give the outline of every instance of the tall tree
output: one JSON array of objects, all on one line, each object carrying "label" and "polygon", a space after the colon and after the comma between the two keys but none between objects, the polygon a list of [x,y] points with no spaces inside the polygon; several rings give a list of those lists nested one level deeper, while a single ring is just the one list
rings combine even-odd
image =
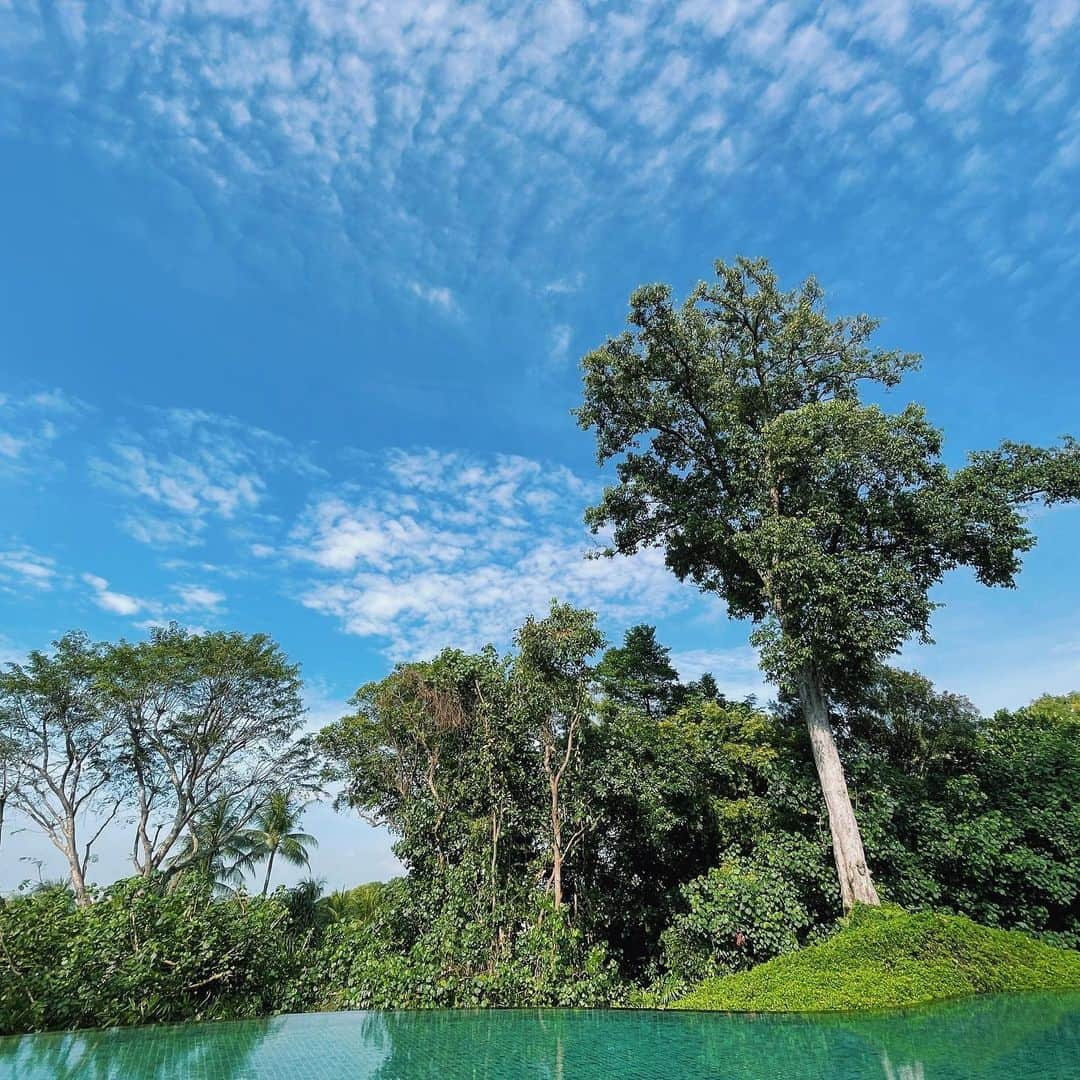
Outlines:
[{"label": "tall tree", "polygon": [[261,894],[267,895],[274,863],[278,857],[294,866],[308,866],[310,849],[318,847],[318,841],[311,835],[299,830],[305,807],[302,803],[293,800],[290,793],[276,790],[257,812],[252,826],[244,833],[247,844],[247,857],[253,865],[266,860],[266,869]]},{"label": "tall tree", "polygon": [[492,706],[504,698],[505,666],[491,647],[474,656],[449,648],[430,661],[400,664],[382,680],[363,685],[351,699],[355,712],[321,731],[318,743],[331,763],[331,777],[346,783],[338,802],[347,804],[373,824],[386,826],[399,840],[395,849],[404,863],[424,876],[440,872],[452,860],[468,830],[461,811],[484,812],[476,805],[482,791],[482,772],[475,767],[478,740]]},{"label": "tall tree", "polygon": [[24,664],[9,664],[0,677],[0,737],[4,750],[3,769],[8,776],[4,799],[44,833],[66,859],[76,900],[81,904],[87,900],[87,874],[94,844],[118,813],[125,797],[123,770],[118,759],[116,735],[120,723],[108,707],[100,688],[104,649],[79,633],[70,633],[55,642],[52,655],[34,650]]},{"label": "tall tree", "polygon": [[654,627],[642,624],[627,629],[622,645],[607,649],[596,668],[595,676],[600,689],[609,701],[639,709],[653,719],[667,712],[672,705],[679,687],[678,674],[670,662],[670,650],[656,640]]},{"label": "tall tree", "polygon": [[298,670],[267,635],[218,632],[194,635],[175,625],[153,630],[147,642],[121,642],[108,650],[107,686],[112,709],[123,721],[123,755],[136,815],[133,861],[139,874],[176,873],[198,858],[195,848],[183,842],[201,816],[224,800],[241,826],[246,825],[277,789],[299,789],[311,782],[312,768],[307,741],[295,739],[303,711]]},{"label": "tall tree", "polygon": [[1080,447],[1070,438],[1052,450],[1006,442],[997,450],[972,454],[966,467],[951,472],[941,459],[942,436],[914,403],[893,415],[860,400],[863,383],[892,388],[919,363],[919,356],[870,346],[878,322],[865,315],[834,319],[825,314],[822,290],[812,278],[792,292],[781,291],[767,261],[739,259],[732,265],[716,263],[716,282],[699,284],[680,308],[665,285],[640,287],[630,298],[629,329],[584,358],[584,401],[577,414],[581,427],[595,431],[598,462],[616,459],[618,480],[586,514],[592,529],[613,528],[609,556],[660,546],[673,573],[723,597],[732,617],[751,619],[766,674],[798,693],[827,807],[843,904],[878,902],[830,721],[828,705],[849,700],[912,635],[929,641],[930,590],[952,567],[970,566],[983,584],[1012,586],[1022,553],[1034,544],[1023,507],[1034,499],[1049,503],[1080,497]]},{"label": "tall tree", "polygon": [[339,801],[352,807],[370,822],[385,825],[395,838],[394,850],[433,911],[443,906],[458,869],[469,879],[471,917],[486,920],[494,930],[491,943],[493,957],[506,941],[503,917],[512,918],[510,894],[518,895],[528,879],[528,867],[534,859],[535,794],[539,787],[535,748],[519,712],[508,705],[508,663],[490,646],[476,655],[449,648],[430,661],[398,665],[385,679],[362,686],[353,699],[355,712],[321,731],[318,742],[330,763],[331,778],[345,782]]},{"label": "tall tree", "polygon": [[540,763],[548,800],[549,880],[555,909],[561,908],[564,896],[564,868],[567,859],[588,829],[589,816],[582,812],[580,775],[583,763],[582,746],[584,730],[592,711],[590,658],[604,645],[604,637],[595,626],[595,614],[553,601],[546,619],[529,618],[516,635],[519,649],[512,671],[512,691],[516,709],[540,747]]}]

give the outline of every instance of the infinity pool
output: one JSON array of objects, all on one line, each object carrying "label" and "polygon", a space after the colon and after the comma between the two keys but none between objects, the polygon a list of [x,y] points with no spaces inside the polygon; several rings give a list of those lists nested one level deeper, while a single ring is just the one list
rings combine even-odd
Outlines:
[{"label": "infinity pool", "polygon": [[957,1080],[1076,1080],[1080,1075],[1080,994],[967,999],[923,1010],[866,1016],[842,1015],[765,1016],[621,1011],[528,1010],[508,1011],[361,1012],[283,1016],[263,1021],[220,1023],[0,1039],[0,1077],[22,1080],[147,1080],[151,1078],[297,1080],[399,1080],[471,1078],[558,1080],[720,1078],[724,1080]]}]

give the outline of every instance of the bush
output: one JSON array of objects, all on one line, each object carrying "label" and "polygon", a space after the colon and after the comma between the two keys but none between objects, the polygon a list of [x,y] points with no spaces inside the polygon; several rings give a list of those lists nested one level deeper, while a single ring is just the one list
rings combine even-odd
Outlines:
[{"label": "bush", "polygon": [[451,906],[415,935],[406,888],[401,888],[392,901],[384,894],[382,910],[372,919],[338,922],[329,927],[297,986],[291,1007],[323,1009],[550,1006],[577,1007],[611,1004],[620,1001],[626,993],[604,946],[588,944],[580,931],[571,926],[564,910],[556,913],[547,902],[522,915],[515,931],[492,934],[491,925],[461,919]]},{"label": "bush", "polygon": [[180,878],[167,890],[158,881],[135,878],[116,883],[79,908],[66,890],[53,889],[0,903],[0,961],[5,971],[0,983],[0,1034],[44,1030],[261,1016],[278,1010],[297,971],[297,951],[288,947],[291,931],[289,912],[284,896],[214,900],[211,884],[194,878]]},{"label": "bush", "polygon": [[764,859],[730,853],[720,866],[687,884],[681,891],[688,910],[676,916],[661,938],[663,965],[675,979],[691,982],[722,973],[739,971],[798,948],[813,922],[790,877]]}]

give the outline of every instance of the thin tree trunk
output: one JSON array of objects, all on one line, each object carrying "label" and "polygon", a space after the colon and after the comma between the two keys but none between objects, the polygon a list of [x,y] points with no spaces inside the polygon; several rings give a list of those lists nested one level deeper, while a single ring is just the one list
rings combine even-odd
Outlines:
[{"label": "thin tree trunk", "polygon": [[262,890],[262,896],[266,896],[268,892],[268,887],[271,875],[272,868],[276,852],[276,848],[271,848],[268,860],[267,869]]},{"label": "thin tree trunk", "polygon": [[798,679],[798,691],[809,733],[815,764],[827,807],[835,861],[841,889],[843,908],[846,913],[857,903],[877,906],[880,902],[866,860],[860,832],[854,813],[821,686],[812,671],[807,670]]},{"label": "thin tree trunk", "polygon": [[551,801],[552,847],[552,873],[551,878],[554,906],[556,910],[561,908],[563,895],[562,888],[562,875],[563,853],[561,839],[561,828],[559,806],[559,783],[557,778],[552,777],[550,781]]},{"label": "thin tree trunk", "polygon": [[74,812],[69,809],[62,828],[63,844],[61,849],[68,860],[71,885],[75,901],[78,906],[87,906],[89,902],[86,893],[86,886],[84,868],[79,858],[77,838],[77,826]]}]

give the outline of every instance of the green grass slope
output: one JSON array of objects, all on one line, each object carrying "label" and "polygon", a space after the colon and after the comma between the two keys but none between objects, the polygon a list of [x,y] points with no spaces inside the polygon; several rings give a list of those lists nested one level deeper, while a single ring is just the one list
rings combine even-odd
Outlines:
[{"label": "green grass slope", "polygon": [[928,913],[910,914],[894,908],[859,908],[844,928],[823,943],[776,958],[749,971],[707,980],[670,1008],[773,1012],[860,1010],[906,1007],[971,994],[1011,992],[1080,990],[1080,952],[1052,947],[1021,933],[987,928],[962,917]]}]

